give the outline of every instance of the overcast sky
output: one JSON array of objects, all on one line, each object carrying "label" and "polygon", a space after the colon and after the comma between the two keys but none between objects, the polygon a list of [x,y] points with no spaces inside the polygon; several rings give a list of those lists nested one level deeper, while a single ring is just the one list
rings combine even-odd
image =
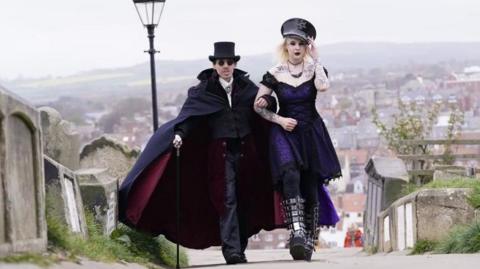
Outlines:
[{"label": "overcast sky", "polygon": [[[417,42],[450,41],[456,42],[471,41],[480,41],[480,1],[474,0],[265,0],[166,0],[165,10],[156,33],[156,48],[162,52],[156,58],[177,60],[205,58],[213,52],[213,42],[219,40],[229,40],[237,42],[237,53],[243,56],[271,52],[281,39],[279,29],[284,20],[293,17],[302,17],[312,22],[317,29],[317,43],[321,45],[339,42],[358,41]],[[78,1],[52,0],[35,1],[18,0],[12,1],[2,0],[0,7],[0,79],[11,79],[19,76],[36,77],[49,75],[60,76],[91,69],[128,66],[147,61],[149,57],[142,51],[148,47],[146,31],[141,24],[131,0],[82,0]]]}]

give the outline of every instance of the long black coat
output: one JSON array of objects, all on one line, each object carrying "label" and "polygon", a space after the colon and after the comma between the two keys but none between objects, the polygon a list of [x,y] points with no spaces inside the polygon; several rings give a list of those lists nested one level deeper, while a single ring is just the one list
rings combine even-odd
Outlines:
[{"label": "long black coat", "polygon": [[[225,109],[225,98],[206,90],[208,86],[216,79],[214,69],[207,69],[199,74],[200,84],[189,89],[187,98],[177,118],[161,126],[150,139],[141,155],[120,188],[119,199],[119,210],[120,220],[129,226],[154,235],[163,234],[170,240],[191,248],[203,248],[220,244],[218,220],[224,209],[224,163],[225,143],[220,139],[212,141],[208,129],[198,125],[186,138],[181,149],[181,196],[181,232],[179,238],[176,233],[175,212],[176,193],[175,192],[176,170],[172,147],[175,126],[192,117],[206,116]],[[248,136],[241,150],[245,157],[241,160],[238,187],[239,191],[238,202],[241,213],[248,216],[248,234],[252,235],[263,229],[269,230],[278,227],[275,223],[276,217],[279,213],[275,203],[268,163],[265,121],[257,119],[258,124],[253,124],[252,135]],[[248,79],[245,72],[236,69],[233,75],[239,86],[236,98],[241,103],[252,108],[258,89],[256,85]]]}]

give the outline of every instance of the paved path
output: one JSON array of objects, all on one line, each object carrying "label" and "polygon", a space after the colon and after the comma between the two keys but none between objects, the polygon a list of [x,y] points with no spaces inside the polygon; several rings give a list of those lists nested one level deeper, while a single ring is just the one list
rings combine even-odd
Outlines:
[{"label": "paved path", "polygon": [[[190,268],[241,269],[291,269],[295,268],[336,269],[430,269],[467,269],[480,268],[480,253],[476,254],[425,255],[408,256],[405,252],[397,252],[386,254],[382,253],[373,255],[367,255],[359,249],[338,249],[331,249],[321,250],[315,253],[311,262],[297,261],[292,260],[287,250],[247,250],[246,254],[249,261],[248,264],[226,265],[220,251],[216,249],[198,250],[188,250],[190,262]],[[99,263],[88,261],[84,261],[82,265],[71,263],[64,263],[50,267],[54,269],[145,269],[147,268],[134,264],[113,264]],[[40,267],[26,264],[0,264],[0,269],[41,269]]]},{"label": "paved path", "polygon": [[220,269],[224,268],[233,269],[271,269],[314,268],[319,269],[323,268],[328,269],[417,269],[423,269],[427,268],[440,269],[461,269],[480,268],[480,253],[476,254],[425,255],[408,256],[405,252],[396,252],[388,254],[384,254],[368,255],[360,250],[355,248],[349,249],[331,249],[321,250],[315,253],[311,262],[297,261],[292,260],[287,250],[247,250],[246,253],[249,263],[245,264],[230,265],[226,265],[220,251],[216,250],[189,250],[190,268],[211,268]]},{"label": "paved path", "polygon": [[[123,264],[117,263],[113,264],[107,263],[102,263],[90,261],[83,261],[79,264],[69,262],[65,262],[48,267],[50,269],[147,269],[146,267],[135,264]],[[30,264],[6,264],[0,263],[0,269],[45,269],[45,268],[38,266]]]}]

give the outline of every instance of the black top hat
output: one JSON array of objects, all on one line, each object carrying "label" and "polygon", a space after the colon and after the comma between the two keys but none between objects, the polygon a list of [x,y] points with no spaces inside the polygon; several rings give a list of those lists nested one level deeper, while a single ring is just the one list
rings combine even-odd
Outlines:
[{"label": "black top hat", "polygon": [[235,55],[235,43],[233,42],[215,42],[214,45],[214,54],[213,56],[209,56],[209,60],[213,62],[217,59],[232,59],[236,62],[239,61],[240,57],[241,56]]},{"label": "black top hat", "polygon": [[298,18],[291,18],[284,22],[281,27],[281,32],[283,37],[287,37],[292,36],[298,37],[304,40],[308,40],[308,37],[312,37],[314,40],[316,37],[316,31],[314,26],[308,21],[304,19]]}]

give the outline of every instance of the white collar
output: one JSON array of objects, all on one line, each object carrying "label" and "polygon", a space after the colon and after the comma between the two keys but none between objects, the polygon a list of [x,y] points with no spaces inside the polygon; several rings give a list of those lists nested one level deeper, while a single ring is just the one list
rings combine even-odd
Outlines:
[{"label": "white collar", "polygon": [[227,87],[232,85],[233,81],[233,77],[229,80],[231,81],[227,81],[220,77],[219,76],[219,81],[221,85],[224,89]]}]

